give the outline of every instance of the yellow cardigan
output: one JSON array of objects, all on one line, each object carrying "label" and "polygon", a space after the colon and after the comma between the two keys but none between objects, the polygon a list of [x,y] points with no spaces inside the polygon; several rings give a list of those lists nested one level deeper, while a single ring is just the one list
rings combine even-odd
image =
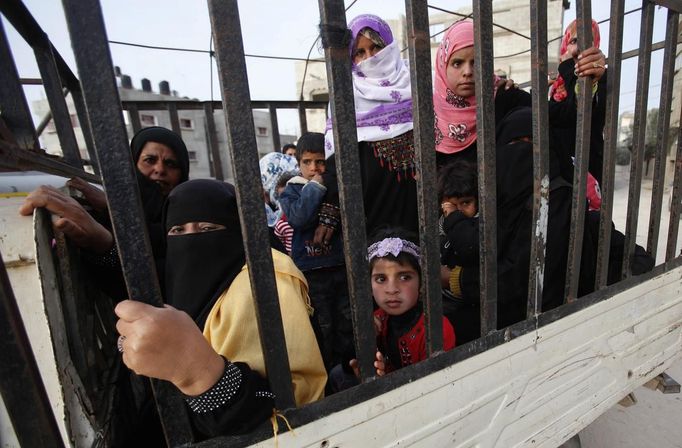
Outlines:
[{"label": "yellow cardigan", "polygon": [[[299,406],[315,401],[323,397],[327,376],[317,342],[309,319],[312,309],[309,303],[307,283],[302,273],[295,265],[290,257],[273,250],[272,255],[274,264],[275,276],[296,402]],[[267,378],[259,336],[254,303],[246,264],[226,291],[218,299],[208,316],[203,333],[205,337],[217,353],[234,362],[245,362],[252,369]]]}]

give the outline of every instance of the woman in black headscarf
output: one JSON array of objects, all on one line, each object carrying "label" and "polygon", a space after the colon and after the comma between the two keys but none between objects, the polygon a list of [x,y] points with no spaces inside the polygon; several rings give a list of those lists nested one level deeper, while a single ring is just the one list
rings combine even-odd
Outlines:
[{"label": "woman in black headscarf", "polygon": [[[163,257],[163,234],[161,220],[161,213],[163,201],[170,191],[177,185],[187,180],[189,175],[189,160],[187,148],[181,138],[172,131],[161,127],[149,127],[141,130],[132,138],[131,145],[132,157],[137,169],[137,178],[148,228],[155,256]],[[36,207],[44,207],[60,217],[55,222],[55,227],[65,233],[76,245],[102,257],[106,260],[113,262],[117,259],[111,226],[109,220],[106,198],[102,191],[79,178],[73,178],[66,184],[82,192],[88,210],[75,200],[55,188],[48,186],[41,186],[29,195],[20,209],[21,215],[30,215]]]},{"label": "woman in black headscarf", "polygon": [[[268,387],[256,319],[255,308],[244,252],[234,186],[214,180],[194,180],[179,186],[169,196],[165,208],[165,228],[167,232],[166,289],[168,306],[160,309],[135,301],[122,301],[115,310],[120,319],[116,326],[121,335],[119,347],[126,365],[139,374],[171,381],[185,395],[196,428],[202,435],[232,434],[246,432],[272,414],[273,396]],[[307,283],[290,258],[276,251],[272,251],[273,262],[296,403],[300,406],[322,397],[326,379],[324,367],[309,319],[310,307],[307,301]]]}]

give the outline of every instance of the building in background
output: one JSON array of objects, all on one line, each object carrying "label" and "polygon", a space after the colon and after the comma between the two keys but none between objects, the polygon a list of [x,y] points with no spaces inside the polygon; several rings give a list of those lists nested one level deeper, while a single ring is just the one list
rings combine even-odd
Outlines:
[{"label": "building in background", "polygon": [[[178,110],[178,116],[181,133],[189,153],[190,165],[190,178],[209,178],[214,176],[208,142],[205,116],[202,108],[188,110]],[[116,74],[119,86],[119,95],[122,102],[149,101],[167,102],[172,101],[193,101],[189,98],[178,96],[177,92],[171,91],[168,81],[160,81],[158,93],[152,90],[151,81],[145,78],[141,80],[141,89],[135,88],[130,77],[126,75],[121,75],[117,67]],[[272,129],[269,110],[253,110],[254,128],[259,156],[278,150],[273,146]],[[222,169],[225,180],[232,181],[233,177],[227,146],[227,136],[223,110],[215,110],[214,117]],[[139,110],[139,118],[142,127],[157,126],[172,128],[170,116],[167,110]],[[48,153],[61,155],[61,149],[54,123],[50,121],[40,137],[41,145]],[[71,97],[69,95],[67,102],[82,159],[89,159],[86,146]],[[50,112],[49,105],[46,99],[33,102],[33,113],[41,118]],[[134,133],[128,112],[124,111],[124,119],[129,140]],[[296,136],[280,134],[280,139],[283,143],[296,141]]]}]

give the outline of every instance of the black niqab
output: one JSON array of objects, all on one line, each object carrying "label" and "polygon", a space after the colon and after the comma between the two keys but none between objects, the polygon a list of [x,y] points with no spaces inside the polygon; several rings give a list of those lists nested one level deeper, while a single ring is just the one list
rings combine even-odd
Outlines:
[{"label": "black niqab", "polygon": [[173,226],[194,222],[207,222],[224,225],[226,229],[201,233],[171,236],[167,236],[166,277],[166,303],[188,313],[202,329],[211,309],[224,290],[228,288],[245,263],[245,256],[234,187],[230,184],[214,180],[202,179],[185,182],[174,189],[168,197],[164,210],[165,233]]}]

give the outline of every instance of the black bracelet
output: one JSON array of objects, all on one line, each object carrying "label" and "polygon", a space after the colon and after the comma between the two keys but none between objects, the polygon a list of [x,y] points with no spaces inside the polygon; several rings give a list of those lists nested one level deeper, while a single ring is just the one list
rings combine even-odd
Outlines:
[{"label": "black bracelet", "polygon": [[225,369],[220,379],[213,386],[203,393],[197,396],[189,396],[185,395],[185,400],[192,411],[200,414],[210,412],[223,406],[229,402],[234,397],[242,383],[242,374],[240,369],[234,364],[223,357],[225,364]]}]

